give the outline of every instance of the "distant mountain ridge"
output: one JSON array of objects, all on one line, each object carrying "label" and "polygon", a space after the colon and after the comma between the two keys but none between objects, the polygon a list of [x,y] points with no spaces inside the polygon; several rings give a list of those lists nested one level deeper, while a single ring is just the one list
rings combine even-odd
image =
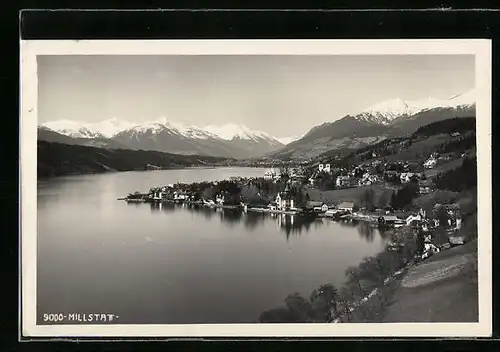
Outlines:
[{"label": "distant mountain ridge", "polygon": [[456,95],[448,99],[439,99],[431,98],[414,101],[398,99],[388,99],[334,121],[315,126],[300,138],[277,138],[260,131],[255,131],[241,125],[231,124],[220,126],[210,125],[202,127],[188,126],[171,121],[165,117],[150,122],[139,124],[114,118],[95,123],[87,123],[65,120],[54,121],[41,124],[39,128],[39,139],[62,143],[120,149],[150,150],[187,155],[203,155],[243,159],[260,157],[284,159],[311,159],[331,150],[349,150],[377,143],[386,138],[401,136],[413,133],[420,127],[433,122],[456,117],[475,117],[475,90]]},{"label": "distant mountain ridge", "polygon": [[354,149],[379,142],[385,138],[401,136],[413,133],[421,126],[438,121],[456,117],[475,117],[475,90],[455,96],[449,99],[429,99],[417,101],[406,101],[399,99],[390,99],[361,110],[353,115],[347,115],[340,119],[333,122],[327,122],[314,127],[301,138],[289,144],[270,156],[275,158],[307,159],[314,158],[330,150],[343,149]]},{"label": "distant mountain ridge", "polygon": [[67,142],[68,144],[93,145],[108,148],[123,148],[139,150],[152,150],[186,155],[195,154],[225,157],[246,158],[260,156],[277,150],[285,146],[278,139],[260,131],[255,131],[241,125],[231,124],[220,126],[211,125],[203,128],[192,126],[187,126],[170,121],[165,116],[153,121],[140,124],[125,121],[121,121],[116,118],[95,123],[86,123],[67,120],[53,121],[41,124],[39,128],[39,138],[49,141],[58,141],[64,139],[60,137],[54,140],[55,135],[48,136],[47,130],[75,139]]}]

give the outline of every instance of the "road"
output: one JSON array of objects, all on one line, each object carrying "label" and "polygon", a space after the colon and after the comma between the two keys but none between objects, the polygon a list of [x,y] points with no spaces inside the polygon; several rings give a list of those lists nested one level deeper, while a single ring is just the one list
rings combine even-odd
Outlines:
[{"label": "road", "polygon": [[399,287],[394,293],[382,322],[478,322],[478,294],[477,277],[476,242],[471,242],[466,245],[450,249],[437,254],[409,270],[402,280]]}]

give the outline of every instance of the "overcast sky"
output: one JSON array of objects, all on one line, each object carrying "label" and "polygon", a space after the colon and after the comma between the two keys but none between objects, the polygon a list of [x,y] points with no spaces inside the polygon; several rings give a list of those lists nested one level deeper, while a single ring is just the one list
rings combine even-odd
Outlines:
[{"label": "overcast sky", "polygon": [[115,117],[132,122],[147,122],[164,115],[173,121],[202,127],[209,124],[237,123],[280,137],[302,135],[315,125],[334,120],[386,99],[399,98],[411,100],[429,98],[447,98],[474,88],[474,56],[399,55],[395,56],[38,56],[39,100],[38,118],[40,122],[64,119],[93,122]]}]

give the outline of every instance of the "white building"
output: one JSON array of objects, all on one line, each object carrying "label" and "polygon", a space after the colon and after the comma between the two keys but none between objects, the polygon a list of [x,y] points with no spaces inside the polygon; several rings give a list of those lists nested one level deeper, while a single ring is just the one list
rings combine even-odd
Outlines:
[{"label": "white building", "polygon": [[430,158],[424,162],[423,166],[426,168],[431,169],[435,167],[437,162],[437,160],[433,157]]},{"label": "white building", "polygon": [[275,200],[276,206],[277,209],[280,210],[295,209],[295,207],[294,200],[289,197],[286,197],[286,193],[284,196],[280,193],[278,193]]},{"label": "white building", "polygon": [[215,204],[222,205],[223,205],[225,201],[224,196],[225,195],[217,195],[216,198],[215,202],[217,203]]},{"label": "white building", "polygon": [[324,163],[323,165],[322,163],[318,165],[318,171],[321,172],[324,170]]},{"label": "white building", "polygon": [[408,173],[401,173],[400,176],[401,183],[406,183],[410,182],[411,178],[416,174],[412,173],[406,172]]},{"label": "white building", "polygon": [[413,221],[421,221],[422,219],[421,213],[417,215],[409,215],[406,219],[406,225],[409,226],[410,226]]},{"label": "white building", "polygon": [[161,190],[155,190],[157,191],[153,191],[155,192],[153,193],[151,198],[154,200],[162,200],[163,194]]},{"label": "white building", "polygon": [[173,197],[174,195],[174,200],[183,200],[187,199],[187,196],[185,194],[174,192]]}]

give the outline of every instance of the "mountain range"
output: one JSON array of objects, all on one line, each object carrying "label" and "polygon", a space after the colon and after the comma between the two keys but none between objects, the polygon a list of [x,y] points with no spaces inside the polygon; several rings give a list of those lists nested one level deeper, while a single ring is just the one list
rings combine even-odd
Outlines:
[{"label": "mountain range", "polygon": [[343,117],[332,122],[327,122],[314,127],[301,137],[291,138],[277,138],[260,131],[255,131],[241,125],[231,124],[220,126],[210,125],[202,127],[188,126],[173,122],[164,117],[142,124],[125,121],[115,118],[95,123],[87,123],[68,120],[51,121],[39,125],[38,138],[43,141],[115,149],[150,150],[186,155],[201,155],[243,159],[249,158],[310,159],[332,150],[354,149],[379,142],[386,138],[408,135],[416,131],[419,127],[434,122],[455,117],[475,117],[475,92],[472,91],[445,99],[436,99],[432,98],[415,101],[408,101],[400,99],[389,99]]},{"label": "mountain range", "polygon": [[417,101],[407,101],[400,99],[392,99],[381,102],[353,114],[345,116],[333,122],[327,122],[314,127],[301,138],[288,144],[277,152],[270,154],[272,158],[308,159],[317,157],[329,151],[355,149],[379,142],[384,139],[392,137],[404,136],[413,133],[420,127],[434,122],[456,117],[475,117],[475,92],[471,91],[466,93],[442,100],[436,99],[429,99]]},{"label": "mountain range", "polygon": [[212,156],[238,158],[246,158],[257,157],[278,150],[284,146],[278,139],[263,132],[252,130],[242,125],[230,124],[219,126],[210,125],[203,128],[192,126],[187,126],[169,121],[166,117],[162,117],[157,120],[145,123],[139,124],[119,120],[115,118],[95,123],[86,123],[67,120],[62,120],[47,122],[39,125],[38,136],[40,140],[78,145],[118,149],[151,150],[186,155],[194,154]]}]

